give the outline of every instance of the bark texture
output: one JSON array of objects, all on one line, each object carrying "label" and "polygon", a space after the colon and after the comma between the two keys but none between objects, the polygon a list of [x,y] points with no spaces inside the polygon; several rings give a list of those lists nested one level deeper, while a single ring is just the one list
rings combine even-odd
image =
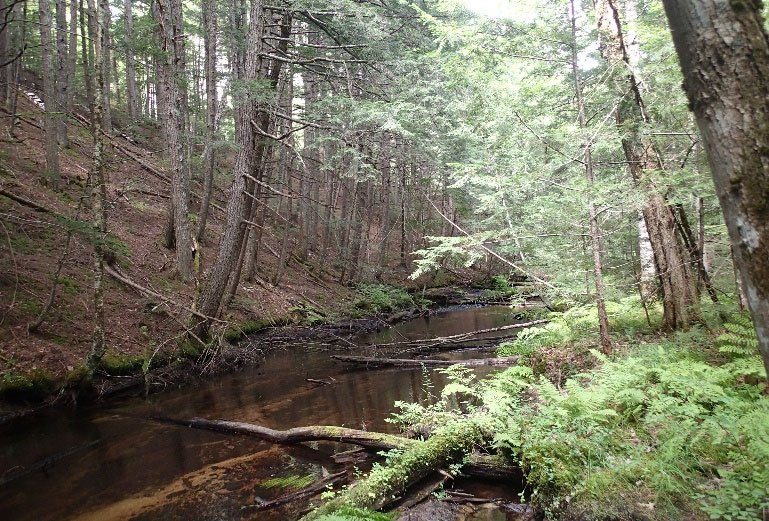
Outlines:
[{"label": "bark texture", "polygon": [[132,0],[124,0],[125,35],[126,53],[125,59],[126,69],[127,105],[129,117],[134,122],[138,117],[138,97],[136,81],[134,31],[132,4]]},{"label": "bark texture", "polygon": [[196,235],[198,242],[202,241],[205,232],[212,193],[216,151],[215,147],[218,101],[216,77],[217,43],[217,19],[216,4],[214,0],[202,0],[202,16],[205,52],[206,104],[206,144],[204,162],[205,169],[203,199],[200,207],[198,228]]},{"label": "bark texture", "polygon": [[49,185],[53,189],[58,190],[60,182],[60,173],[58,149],[57,122],[56,112],[57,108],[57,103],[52,35],[53,17],[49,0],[40,0],[39,5],[39,16],[41,43],[43,91],[45,114],[44,126],[45,132],[46,162],[45,175]]},{"label": "bark texture", "polygon": [[673,210],[655,185],[654,172],[664,170],[657,150],[649,137],[641,134],[638,125],[650,123],[643,97],[642,86],[634,65],[640,58],[630,54],[639,52],[638,46],[627,46],[618,9],[614,0],[594,0],[595,10],[600,37],[600,51],[605,60],[618,71],[629,71],[624,77],[617,71],[614,79],[618,94],[622,96],[617,113],[617,124],[629,126],[630,130],[621,140],[632,178],[637,187],[648,194],[646,205],[642,210],[655,260],[657,271],[661,284],[664,311],[663,324],[667,329],[687,328],[697,317],[692,307],[696,302],[695,281],[691,274],[690,261],[678,235]]},{"label": "bark texture", "polygon": [[156,8],[159,36],[162,50],[161,67],[164,103],[163,107],[165,111],[163,120],[171,166],[172,180],[168,230],[174,233],[167,233],[167,245],[175,247],[178,272],[185,282],[192,280],[194,276],[192,238],[188,219],[189,207],[189,183],[182,140],[184,133],[183,105],[184,101],[183,89],[179,83],[179,77],[184,74],[185,65],[184,48],[184,30],[182,24],[181,0],[159,0],[155,3]]},{"label": "bark texture", "polygon": [[[237,263],[242,239],[242,222],[246,213],[246,197],[247,180],[253,160],[252,156],[255,133],[253,122],[256,117],[256,103],[246,96],[235,97],[240,102],[233,109],[238,115],[235,121],[236,127],[236,142],[239,147],[235,157],[233,177],[226,212],[226,223],[220,240],[218,253],[207,280],[198,300],[198,309],[203,315],[213,316],[217,315],[231,271]],[[245,51],[245,62],[242,79],[246,84],[259,78],[262,67],[261,51],[264,28],[264,10],[261,0],[252,0],[250,10],[250,18],[246,36]],[[205,336],[210,325],[209,321],[201,321],[195,326],[197,336],[201,338]],[[235,56],[234,61],[239,61],[239,56]]]},{"label": "bark texture", "polygon": [[68,147],[66,120],[65,113],[69,104],[69,98],[71,95],[69,88],[68,56],[67,47],[67,7],[66,0],[55,0],[56,4],[55,10],[56,26],[56,47],[57,51],[56,70],[56,79],[57,109],[61,113],[57,119],[57,129],[59,144],[65,147]]},{"label": "bark texture", "polygon": [[759,348],[769,375],[769,40],[760,10],[760,3],[752,0],[663,0],[684,76],[684,87],[703,138],[717,192],[729,233],[736,265],[742,280],[759,341]]},{"label": "bark texture", "polygon": [[[95,49],[94,57],[95,95],[93,130],[94,146],[94,156],[91,174],[92,180],[92,221],[94,229],[97,235],[94,242],[94,292],[93,296],[94,316],[94,327],[91,347],[86,360],[87,380],[92,378],[105,353],[106,345],[104,306],[103,292],[105,264],[104,257],[104,238],[107,232],[106,195],[104,136],[104,122],[103,91],[106,87],[104,75],[104,62],[105,34],[101,24],[97,24],[94,43]],[[101,2],[96,9],[97,16],[100,16]]]}]

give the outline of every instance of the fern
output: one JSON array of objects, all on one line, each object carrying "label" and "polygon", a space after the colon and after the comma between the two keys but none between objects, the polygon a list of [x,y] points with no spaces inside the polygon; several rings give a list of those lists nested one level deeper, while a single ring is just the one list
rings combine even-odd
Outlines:
[{"label": "fern", "polygon": [[728,331],[717,338],[717,342],[720,352],[729,353],[737,356],[752,355],[756,353],[758,349],[758,341],[751,318],[747,313],[743,313],[734,316],[731,321],[724,324],[724,328]]}]

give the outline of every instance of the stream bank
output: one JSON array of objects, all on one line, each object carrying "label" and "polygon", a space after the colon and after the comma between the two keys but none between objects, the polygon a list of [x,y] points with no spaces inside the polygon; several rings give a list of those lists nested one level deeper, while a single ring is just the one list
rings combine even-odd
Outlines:
[{"label": "stream bank", "polygon": [[[396,425],[383,421],[393,412],[396,401],[430,404],[448,380],[441,372],[418,369],[352,370],[332,361],[330,354],[377,354],[377,349],[367,344],[388,342],[393,338],[455,333],[514,323],[519,312],[504,306],[460,306],[447,311],[438,311],[378,332],[369,321],[369,333],[354,337],[356,347],[303,339],[293,343],[288,340],[290,330],[307,336],[306,328],[277,329],[250,337],[245,343],[252,349],[262,349],[269,336],[284,343],[267,348],[261,365],[205,379],[197,385],[153,395],[146,400],[135,397],[112,398],[106,406],[84,406],[77,409],[49,408],[0,428],[4,441],[0,462],[0,502],[8,520],[84,519],[250,519],[283,521],[298,517],[299,504],[256,514],[247,511],[257,495],[268,500],[281,495],[285,490],[261,486],[273,478],[296,476],[321,476],[325,470],[331,473],[357,465],[365,471],[365,463],[336,463],[332,456],[344,448],[325,442],[290,447],[154,422],[152,416],[226,418],[284,428],[308,424],[337,425],[393,433],[397,433]],[[478,357],[477,349],[434,355],[457,359]],[[488,374],[493,368],[477,368],[477,374]],[[307,379],[328,381],[329,385],[319,385]],[[338,336],[339,329],[328,328],[324,331]],[[508,501],[514,500],[518,491],[510,490]],[[347,323],[348,332],[358,327]]]}]

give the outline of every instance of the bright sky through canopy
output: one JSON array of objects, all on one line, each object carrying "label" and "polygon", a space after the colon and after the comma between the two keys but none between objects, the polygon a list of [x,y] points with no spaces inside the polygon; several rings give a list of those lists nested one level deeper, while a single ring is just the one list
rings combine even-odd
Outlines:
[{"label": "bright sky through canopy", "polygon": [[479,14],[493,18],[515,18],[516,11],[514,4],[509,0],[462,0],[467,7],[469,9]]}]

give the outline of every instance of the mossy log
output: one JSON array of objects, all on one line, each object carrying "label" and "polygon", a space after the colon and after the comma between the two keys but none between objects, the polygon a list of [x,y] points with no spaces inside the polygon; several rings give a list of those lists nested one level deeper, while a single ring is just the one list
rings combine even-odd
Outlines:
[{"label": "mossy log", "polygon": [[336,497],[303,517],[299,521],[312,521],[324,515],[333,513],[341,507],[346,505],[373,510],[379,510],[402,494],[408,486],[424,478],[435,471],[455,463],[461,463],[475,448],[484,442],[484,436],[480,428],[471,420],[459,420],[450,423],[435,431],[431,437],[423,442],[414,443],[399,454],[392,457],[388,466],[376,466],[368,476],[356,485],[346,490]]},{"label": "mossy log", "polygon": [[293,444],[311,441],[329,441],[349,443],[376,450],[404,449],[419,441],[389,434],[352,429],[335,426],[306,426],[283,430],[278,430],[254,424],[220,420],[209,420],[201,418],[194,418],[190,420],[166,420],[195,428],[245,435],[276,443],[287,444]]},{"label": "mossy log", "polygon": [[[155,420],[201,429],[209,430],[258,438],[270,442],[290,445],[310,441],[329,441],[353,444],[375,450],[409,449],[421,445],[426,442],[390,434],[331,426],[304,426],[281,431],[254,424],[221,420],[212,420],[197,418],[182,420],[156,417]],[[520,479],[522,471],[516,466],[512,465],[499,456],[472,452],[469,456],[469,460],[463,468],[464,473],[478,477],[493,479]]]}]

